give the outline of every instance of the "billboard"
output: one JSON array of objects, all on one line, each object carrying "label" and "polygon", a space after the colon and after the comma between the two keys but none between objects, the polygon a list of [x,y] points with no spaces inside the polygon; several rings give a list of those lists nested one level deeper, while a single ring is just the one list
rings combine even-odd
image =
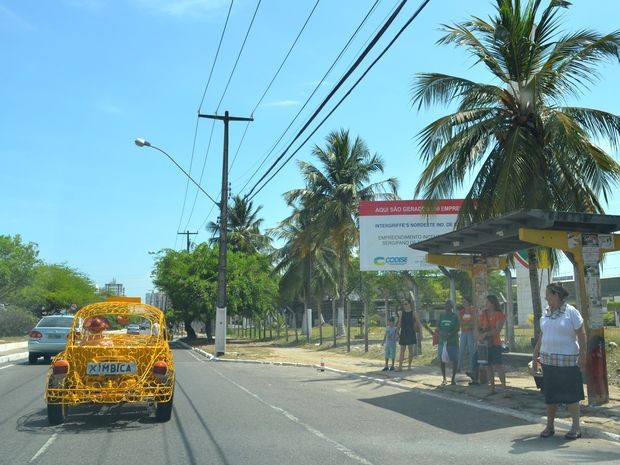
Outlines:
[{"label": "billboard", "polygon": [[418,200],[376,201],[360,201],[359,212],[360,242],[360,270],[365,271],[389,271],[422,270],[436,269],[435,265],[428,264],[425,260],[425,252],[413,250],[408,245],[453,231],[458,212],[463,200],[453,199],[438,201],[435,208],[432,212],[424,212],[424,201]]}]

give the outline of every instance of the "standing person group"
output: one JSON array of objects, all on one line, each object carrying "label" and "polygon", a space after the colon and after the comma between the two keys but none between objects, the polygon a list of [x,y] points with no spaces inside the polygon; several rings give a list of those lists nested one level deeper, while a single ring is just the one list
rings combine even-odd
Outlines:
[{"label": "standing person group", "polygon": [[582,317],[578,310],[567,302],[568,293],[560,284],[552,283],[546,287],[546,298],[548,306],[540,319],[540,334],[532,354],[534,362],[540,357],[543,373],[543,393],[545,397],[547,416],[546,428],[539,434],[543,439],[555,435],[554,422],[558,404],[566,404],[572,420],[572,427],[565,435],[566,440],[574,440],[581,437],[579,401],[584,399],[582,372],[585,366],[586,335]]}]

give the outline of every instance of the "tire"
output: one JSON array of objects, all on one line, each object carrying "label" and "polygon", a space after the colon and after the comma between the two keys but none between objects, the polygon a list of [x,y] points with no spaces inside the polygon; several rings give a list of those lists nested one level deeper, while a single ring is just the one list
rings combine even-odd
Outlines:
[{"label": "tire", "polygon": [[157,403],[155,416],[157,421],[162,422],[168,422],[171,418],[173,403],[173,394],[171,398],[168,402],[163,402]]},{"label": "tire", "polygon": [[47,407],[48,421],[50,425],[57,425],[62,424],[66,420],[67,412],[67,406],[63,404],[48,404]]},{"label": "tire", "polygon": [[38,354],[34,353],[29,353],[28,358],[29,364],[36,364],[38,359]]}]

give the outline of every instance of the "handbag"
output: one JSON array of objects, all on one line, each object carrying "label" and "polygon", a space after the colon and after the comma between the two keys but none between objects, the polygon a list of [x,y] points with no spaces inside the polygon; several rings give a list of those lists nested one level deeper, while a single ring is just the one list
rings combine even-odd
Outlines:
[{"label": "handbag", "polygon": [[447,342],[444,342],[443,344],[441,360],[444,363],[448,363],[451,361],[447,347]]},{"label": "handbag", "polygon": [[482,342],[478,342],[477,347],[478,361],[477,359],[478,364],[483,365],[487,365],[488,363],[488,342],[486,341],[480,341]]}]

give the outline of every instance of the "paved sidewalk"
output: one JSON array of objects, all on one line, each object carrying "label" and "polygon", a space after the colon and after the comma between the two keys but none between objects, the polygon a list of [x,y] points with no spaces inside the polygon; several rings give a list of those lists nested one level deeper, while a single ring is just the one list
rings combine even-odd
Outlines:
[{"label": "paved sidewalk", "polygon": [[[320,360],[323,359],[325,371],[358,377],[373,382],[392,385],[405,389],[415,389],[436,397],[447,398],[482,408],[498,411],[535,423],[544,424],[545,407],[543,394],[536,388],[534,378],[524,369],[513,369],[507,365],[507,390],[503,391],[497,379],[496,394],[488,395],[488,386],[467,384],[471,380],[464,374],[457,374],[455,386],[450,385],[442,386],[442,377],[438,366],[414,366],[411,370],[395,371],[382,371],[383,365],[381,361],[362,358],[345,354],[310,350],[299,348],[270,348],[273,352],[272,356],[264,357],[260,360],[244,360],[235,357],[235,353],[228,353],[224,358],[214,358],[208,351],[213,349],[213,345],[193,348],[216,362],[237,362],[305,366],[311,366],[321,370]],[[581,412],[582,431],[585,437],[598,437],[620,442],[620,387],[610,385],[610,402],[601,406],[587,406],[587,399],[582,403]],[[556,429],[567,431],[570,427],[570,417],[565,407],[557,410]]]},{"label": "paved sidewalk", "polygon": [[10,362],[23,360],[28,358],[27,346],[27,342],[25,340],[24,342],[12,343],[0,344],[0,363],[6,363]]}]

